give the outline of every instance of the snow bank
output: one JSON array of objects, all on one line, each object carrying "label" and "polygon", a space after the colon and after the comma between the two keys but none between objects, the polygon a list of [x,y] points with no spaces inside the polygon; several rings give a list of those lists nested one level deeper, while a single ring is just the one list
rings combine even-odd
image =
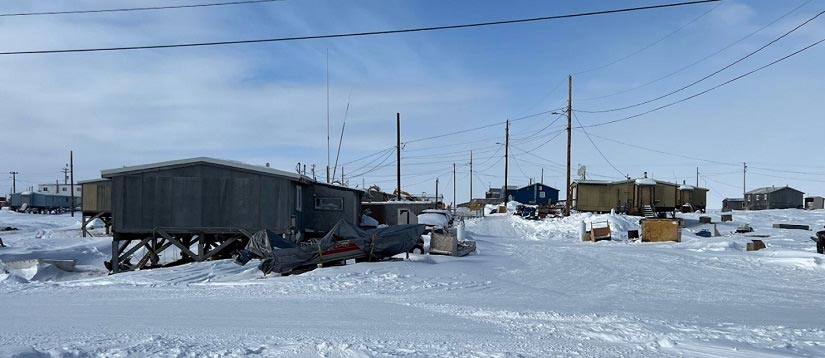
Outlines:
[{"label": "snow bank", "polygon": [[563,240],[567,239],[578,241],[581,237],[580,229],[582,223],[588,224],[609,221],[614,240],[620,240],[627,239],[627,230],[639,230],[639,218],[624,215],[614,214],[575,213],[569,217],[559,218],[549,218],[541,220],[527,220],[511,214],[492,214],[484,218],[471,219],[467,221],[466,228],[471,234],[490,236],[498,236],[518,238],[529,240]]}]

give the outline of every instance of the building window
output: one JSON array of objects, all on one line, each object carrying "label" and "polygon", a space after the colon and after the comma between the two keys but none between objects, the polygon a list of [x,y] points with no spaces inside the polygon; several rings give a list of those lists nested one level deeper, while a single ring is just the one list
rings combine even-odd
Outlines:
[{"label": "building window", "polygon": [[317,210],[342,211],[344,206],[343,198],[337,197],[315,197],[314,208]]},{"label": "building window", "polygon": [[63,192],[67,191],[67,188],[63,187],[65,188],[62,188],[62,191],[65,191]]},{"label": "building window", "polygon": [[545,194],[546,195],[544,191],[540,191],[542,192],[539,192],[539,197],[541,198],[545,198]]},{"label": "building window", "polygon": [[302,209],[302,187],[300,186],[296,186],[296,201],[295,199],[296,207],[296,211],[301,213]]},{"label": "building window", "polygon": [[48,187],[43,187],[42,190],[44,192],[48,192]]}]

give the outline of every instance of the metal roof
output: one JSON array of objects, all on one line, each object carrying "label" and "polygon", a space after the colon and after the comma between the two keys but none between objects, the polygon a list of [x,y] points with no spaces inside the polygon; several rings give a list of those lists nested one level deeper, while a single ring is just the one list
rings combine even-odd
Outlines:
[{"label": "metal roof", "polygon": [[548,185],[541,183],[533,183],[535,184],[526,185],[522,187],[515,189],[517,190],[521,190],[527,188],[528,188],[539,185],[549,188],[556,191],[561,191]]},{"label": "metal roof", "polygon": [[172,167],[184,166],[201,163],[211,164],[256,172],[264,174],[279,176],[299,180],[303,177],[299,174],[262,166],[248,164],[237,161],[226,160],[207,157],[197,157],[193,158],[183,159],[169,161],[146,164],[112,169],[102,170],[100,175],[104,178],[136,172]]},{"label": "metal roof", "polygon": [[83,184],[99,182],[102,182],[109,181],[109,179],[103,178],[99,178],[97,179],[92,179],[79,181],[75,183],[76,185]]},{"label": "metal roof", "polygon": [[156,170],[166,168],[185,166],[202,163],[217,165],[269,175],[288,178],[297,181],[339,189],[363,193],[365,190],[358,188],[351,188],[339,185],[320,182],[316,181],[311,178],[293,172],[289,172],[263,166],[247,164],[243,162],[206,157],[191,158],[147,164],[104,170],[101,171],[101,176],[105,179],[115,176],[144,171]]},{"label": "metal roof", "polygon": [[767,194],[775,192],[780,190],[787,189],[785,188],[792,190],[802,193],[801,191],[791,188],[790,187],[786,185],[787,186],[777,187],[773,186],[771,187],[765,187],[759,188],[746,192],[746,194]]},{"label": "metal roof", "polygon": [[736,202],[740,201],[744,202],[744,199],[742,198],[726,198],[722,201],[731,201]]}]

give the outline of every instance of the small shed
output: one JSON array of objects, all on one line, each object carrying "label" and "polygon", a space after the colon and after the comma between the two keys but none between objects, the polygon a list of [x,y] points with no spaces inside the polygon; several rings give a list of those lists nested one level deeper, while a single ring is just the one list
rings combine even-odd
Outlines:
[{"label": "small shed", "polygon": [[571,183],[572,199],[571,205],[576,210],[590,212],[609,212],[621,204],[617,205],[617,196],[612,196],[613,183],[608,181],[592,180],[579,180]]},{"label": "small shed", "polygon": [[[221,159],[200,157],[106,170],[101,172],[103,178],[111,179],[111,209],[113,221],[112,271],[159,266],[158,253],[173,245],[181,250],[182,261],[201,261],[227,254],[244,245],[252,233],[264,229],[286,236],[319,236],[329,230],[341,219],[351,223],[359,223],[363,191],[314,181],[297,173]],[[148,248],[146,254],[135,264],[129,262],[129,257],[142,247]]]},{"label": "small shed", "polygon": [[825,209],[825,198],[818,196],[811,196],[804,199],[805,204],[804,208],[808,210]]},{"label": "small shed", "polygon": [[514,200],[521,203],[535,205],[544,205],[551,204],[558,201],[559,194],[559,190],[541,183],[535,183],[514,190],[509,192],[511,196],[513,196]]},{"label": "small shed", "polygon": [[722,202],[722,209],[737,210],[744,210],[744,199],[742,198],[725,198]]},{"label": "small shed", "polygon": [[77,182],[81,187],[81,210],[83,219],[81,228],[83,236],[91,235],[87,228],[95,219],[99,219],[104,223],[106,234],[109,235],[112,222],[112,211],[111,182],[107,179],[94,179]]}]

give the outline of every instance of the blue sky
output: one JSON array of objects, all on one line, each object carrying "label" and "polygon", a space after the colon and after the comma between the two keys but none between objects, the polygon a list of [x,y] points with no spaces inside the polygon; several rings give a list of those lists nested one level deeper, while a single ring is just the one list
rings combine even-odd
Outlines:
[{"label": "blue sky", "polygon": [[[475,150],[475,197],[481,196],[488,185],[501,186],[504,125],[426,141],[415,140],[559,108],[566,104],[566,74],[573,74],[573,111],[621,107],[659,96],[702,77],[765,44],[825,8],[824,0],[752,1],[729,0],[714,4],[515,25],[355,38],[197,48],[100,53],[0,57],[0,99],[2,103],[4,147],[0,171],[20,171],[18,188],[58,179],[70,148],[75,151],[77,180],[98,177],[100,169],[194,156],[211,156],[292,170],[297,162],[317,164],[320,177],[326,162],[326,52],[329,56],[331,137],[335,147],[348,102],[347,124],[340,162],[345,163],[395,145],[395,112],[401,112],[403,141],[412,141],[403,150],[404,189],[413,193],[434,192],[434,178],[439,176],[448,201],[452,200],[452,162],[458,164],[457,198],[460,203],[469,197],[468,151]],[[777,65],[692,100],[624,122],[588,129],[594,142],[616,169],[605,161],[580,129],[573,132],[573,163],[586,165],[592,179],[611,179],[626,174],[636,178],[646,171],[657,179],[694,183],[696,167],[700,166],[700,185],[710,187],[709,202],[717,208],[723,197],[741,196],[741,162],[749,162],[748,187],[788,184],[811,195],[825,195],[825,164],[815,141],[825,129],[819,104],[825,91],[822,65],[825,45],[821,45]],[[290,0],[276,3],[208,8],[122,13],[0,18],[0,49],[4,51],[207,41],[365,31],[542,16],[656,4],[664,1],[355,1]],[[564,134],[548,142],[564,123],[564,118],[543,131],[557,116],[548,114],[513,122],[510,183],[522,186],[545,170],[545,183],[562,189],[564,185]],[[747,60],[686,91],[646,106],[603,114],[576,113],[585,125],[629,116],[693,94],[783,56],[816,41],[825,33],[825,18],[820,18]],[[394,155],[345,164],[345,173],[366,175],[348,178],[350,185],[377,184],[390,192],[394,187]],[[92,1],[56,1],[52,2],[3,2],[0,12],[36,11],[141,6],[170,2]],[[743,41],[674,76],[634,90],[627,91],[679,69],[729,45],[803,4],[799,9]],[[606,139],[714,162],[671,156],[624,145]],[[2,175],[0,192],[8,193],[11,181]]]}]

